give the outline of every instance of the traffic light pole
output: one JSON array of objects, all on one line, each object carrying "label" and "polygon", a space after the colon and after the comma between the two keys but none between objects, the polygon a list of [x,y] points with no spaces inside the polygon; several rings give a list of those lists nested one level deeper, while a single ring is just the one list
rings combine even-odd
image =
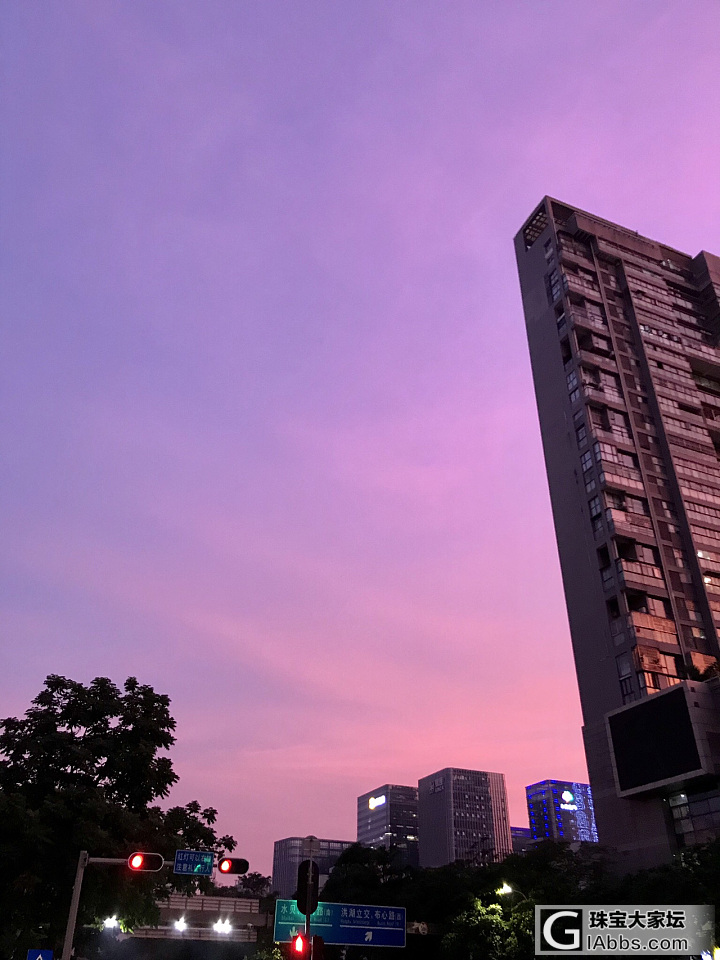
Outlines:
[{"label": "traffic light pole", "polygon": [[[305,916],[305,935],[307,939],[309,952],[309,960],[312,960],[312,948],[311,925],[311,919],[309,908]],[[312,868],[313,862],[312,856],[310,856],[309,861],[310,866],[307,872],[307,902],[310,903],[312,899],[313,879],[313,872]]]},{"label": "traffic light pole", "polygon": [[70,909],[62,953],[62,960],[70,960],[77,916],[84,871],[89,861],[88,852],[84,850],[80,852],[71,901]]},{"label": "traffic light pole", "polygon": [[88,852],[83,850],[79,856],[65,936],[61,960],[71,960],[74,936],[81,891],[85,868],[89,864],[96,864],[115,865],[126,864],[127,860],[123,858],[111,858],[89,857]]}]

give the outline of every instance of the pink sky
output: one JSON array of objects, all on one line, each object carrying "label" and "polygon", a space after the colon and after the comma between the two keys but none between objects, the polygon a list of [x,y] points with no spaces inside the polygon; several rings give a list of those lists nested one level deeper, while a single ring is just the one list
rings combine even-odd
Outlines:
[{"label": "pink sky", "polygon": [[682,2],[387,2],[177,0],[5,0],[0,11],[2,67],[1,234],[3,467],[0,716],[23,713],[49,672],[82,679],[135,676],[171,696],[179,731],[173,758],[181,780],[170,799],[215,805],[254,869],[270,872],[273,840],[296,834],[355,839],[355,797],[385,782],[410,783],[448,764],[506,773],[513,824],[527,824],[523,786],[546,777],[585,779],[579,710],[512,249],[512,236],[546,192],[693,254],[704,248],[720,254],[719,5],[708,0]]}]

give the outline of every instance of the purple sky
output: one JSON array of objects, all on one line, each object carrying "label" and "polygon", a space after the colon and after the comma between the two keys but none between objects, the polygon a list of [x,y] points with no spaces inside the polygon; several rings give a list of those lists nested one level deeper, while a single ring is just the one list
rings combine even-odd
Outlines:
[{"label": "purple sky", "polygon": [[22,713],[51,671],[82,680],[133,675],[171,696],[179,737],[172,755],[181,780],[170,799],[216,805],[253,869],[270,872],[274,839],[307,834],[354,840],[356,795],[387,782],[410,783],[446,765],[505,772],[513,823],[527,824],[524,784],[548,777],[585,778],[579,712],[511,240],[544,193],[553,195],[689,252],[720,251],[720,137],[718,119],[720,5],[714,2],[514,2],[162,0],[5,0],[0,11],[2,55],[2,413],[3,419],[0,716]]}]

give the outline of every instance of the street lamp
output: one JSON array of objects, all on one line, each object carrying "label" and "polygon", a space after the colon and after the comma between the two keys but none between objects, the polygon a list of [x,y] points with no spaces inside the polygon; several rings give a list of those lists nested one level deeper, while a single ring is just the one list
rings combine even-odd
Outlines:
[{"label": "street lamp", "polygon": [[214,930],[219,933],[230,933],[232,928],[229,920],[220,920],[219,918],[213,926]]},{"label": "street lamp", "polygon": [[183,932],[187,928],[187,924],[184,917],[175,921],[174,925],[176,930]]},{"label": "street lamp", "polygon": [[111,929],[115,928],[119,926],[119,922],[116,916],[104,918],[103,925],[104,929]]},{"label": "street lamp", "polygon": [[524,893],[517,887],[513,887],[504,881],[501,886],[495,891],[497,895],[503,896],[513,894],[519,894],[521,900],[523,899],[527,900],[528,899]]}]

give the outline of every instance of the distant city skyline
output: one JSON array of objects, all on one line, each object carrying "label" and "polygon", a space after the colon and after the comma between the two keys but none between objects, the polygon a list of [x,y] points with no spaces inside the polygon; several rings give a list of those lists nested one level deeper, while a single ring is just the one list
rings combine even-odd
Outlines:
[{"label": "distant city skyline", "polygon": [[134,676],[170,697],[178,741],[170,754],[180,779],[167,801],[216,807],[220,833],[233,833],[252,870],[271,873],[274,840],[294,836],[355,837],[357,797],[377,783],[409,784],[447,765],[505,773],[511,824],[525,824],[525,786],[557,770],[574,782],[587,780],[580,713],[512,243],[541,196],[552,194],[684,250],[720,250],[719,132],[707,104],[720,79],[716,46],[720,7],[705,2],[501,4],[468,0],[399,4],[212,0],[168,3],[5,0],[0,10],[3,85],[0,94],[0,301],[4,322],[0,383],[3,424],[0,698],[2,716],[22,715],[51,672],[83,681]]}]

